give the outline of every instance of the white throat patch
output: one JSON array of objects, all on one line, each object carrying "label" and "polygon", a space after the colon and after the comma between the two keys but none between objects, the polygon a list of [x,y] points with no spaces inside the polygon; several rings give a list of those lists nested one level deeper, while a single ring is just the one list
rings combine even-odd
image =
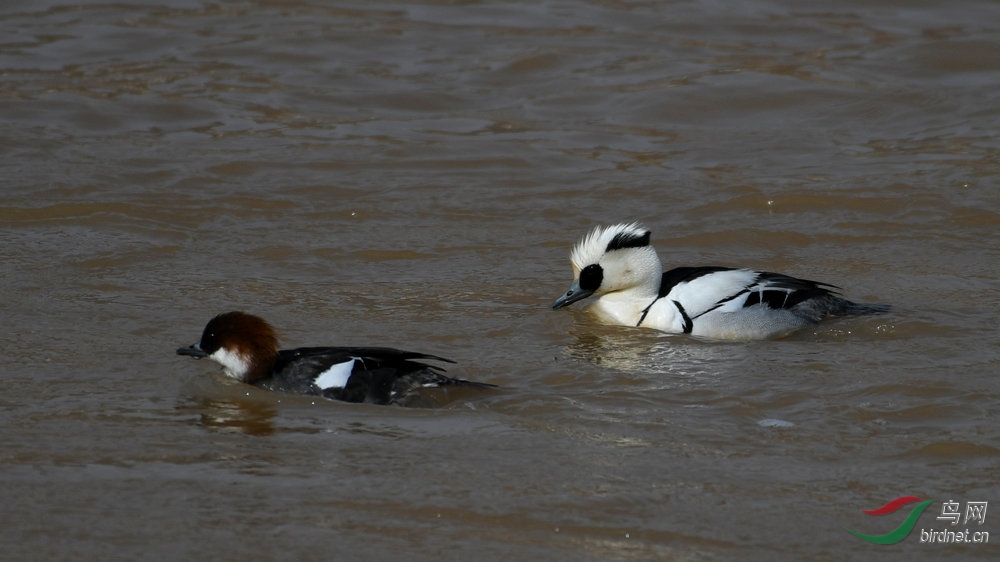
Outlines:
[{"label": "white throat patch", "polygon": [[220,348],[208,357],[223,366],[224,373],[228,376],[240,381],[244,381],[250,367],[248,358],[240,354],[236,351],[225,348]]}]

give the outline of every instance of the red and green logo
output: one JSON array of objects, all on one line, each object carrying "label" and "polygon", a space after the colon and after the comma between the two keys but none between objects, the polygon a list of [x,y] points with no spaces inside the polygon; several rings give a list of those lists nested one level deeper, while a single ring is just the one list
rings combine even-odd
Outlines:
[{"label": "red and green logo", "polygon": [[896,528],[888,533],[881,535],[866,535],[844,527],[850,533],[861,539],[875,544],[886,545],[898,543],[908,536],[921,514],[935,500],[927,500],[914,496],[903,496],[890,501],[878,509],[870,510],[862,510],[863,513],[874,516],[880,516],[894,512],[906,505],[916,502],[922,502],[914,508],[902,523]]}]

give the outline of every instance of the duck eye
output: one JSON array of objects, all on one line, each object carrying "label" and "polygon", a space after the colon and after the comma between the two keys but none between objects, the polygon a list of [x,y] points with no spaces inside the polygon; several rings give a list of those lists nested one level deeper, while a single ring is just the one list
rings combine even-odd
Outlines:
[{"label": "duck eye", "polygon": [[202,336],[200,344],[203,349],[210,349],[215,346],[216,336],[216,331],[206,331]]}]

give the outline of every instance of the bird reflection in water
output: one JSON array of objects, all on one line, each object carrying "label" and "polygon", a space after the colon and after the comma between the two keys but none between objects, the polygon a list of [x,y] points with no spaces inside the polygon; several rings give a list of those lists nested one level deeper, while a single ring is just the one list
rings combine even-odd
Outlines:
[{"label": "bird reflection in water", "polygon": [[278,410],[273,406],[264,402],[249,400],[210,398],[201,398],[199,404],[192,407],[200,412],[200,425],[210,429],[232,432],[238,432],[250,435],[263,436],[275,434],[276,428],[274,421]]}]

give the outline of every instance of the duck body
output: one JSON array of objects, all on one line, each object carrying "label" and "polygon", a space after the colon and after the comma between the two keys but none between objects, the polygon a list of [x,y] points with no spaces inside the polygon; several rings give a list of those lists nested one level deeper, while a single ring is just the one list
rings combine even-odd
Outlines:
[{"label": "duck body", "polygon": [[840,297],[835,286],[782,274],[750,269],[717,266],[679,267],[663,272],[658,255],[650,244],[650,232],[636,222],[596,228],[576,245],[571,255],[575,278],[569,290],[552,305],[558,309],[593,295],[598,298],[587,308],[606,323],[651,328],[670,333],[681,333],[708,338],[748,340],[777,338],[818,322],[827,317],[884,312],[889,306],[856,303]]},{"label": "duck body", "polygon": [[241,312],[229,312],[218,315],[209,322],[197,343],[177,349],[177,354],[197,358],[208,358],[221,365],[226,375],[239,381],[267,390],[296,394],[320,396],[334,400],[380,404],[405,404],[422,388],[450,386],[467,386],[490,388],[495,386],[446,376],[443,369],[426,361],[453,363],[453,361],[437,356],[385,347],[307,347],[279,350],[277,337],[272,327],[261,318]]},{"label": "duck body", "polygon": [[255,386],[274,391],[299,394],[318,395],[335,400],[381,404],[395,403],[418,389],[456,385],[491,386],[446,376],[439,367],[427,364],[426,360],[453,363],[453,361],[437,356],[382,347],[307,347],[279,351],[271,376],[254,382]]}]

